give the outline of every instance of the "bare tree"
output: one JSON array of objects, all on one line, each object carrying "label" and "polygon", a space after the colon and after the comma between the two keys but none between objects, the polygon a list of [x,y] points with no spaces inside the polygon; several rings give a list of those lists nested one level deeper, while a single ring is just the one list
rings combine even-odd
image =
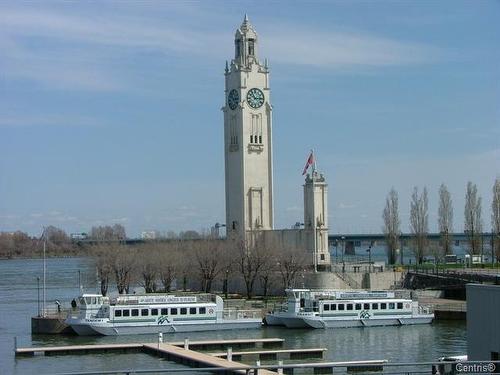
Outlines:
[{"label": "bare tree", "polygon": [[111,241],[113,240],[118,241],[122,241],[126,239],[126,235],[125,228],[120,224],[116,224],[112,226],[102,226],[92,227],[90,233],[90,238],[94,240],[103,241]]},{"label": "bare tree", "polygon": [[385,235],[387,245],[387,249],[388,263],[393,265],[396,261],[396,251],[399,247],[400,224],[398,204],[398,194],[393,187],[386,198],[386,204],[383,213],[384,226],[382,228]]},{"label": "bare tree", "polygon": [[195,256],[201,281],[201,288],[205,293],[210,293],[212,288],[213,282],[222,270],[222,241],[201,240],[192,244],[195,248]]},{"label": "bare tree", "polygon": [[465,200],[465,207],[464,214],[465,218],[464,223],[464,231],[468,239],[470,248],[469,250],[470,254],[479,254],[481,249],[482,224],[481,211],[481,197],[478,197],[476,185],[469,181],[467,185]]},{"label": "bare tree", "polygon": [[153,246],[147,245],[136,250],[137,259],[136,266],[137,270],[139,274],[139,284],[144,287],[146,293],[153,293],[157,291],[157,283],[156,283],[158,275],[158,263],[159,257],[157,249]]},{"label": "bare tree", "polygon": [[164,246],[161,246],[158,250],[158,272],[161,283],[165,292],[171,292],[172,284],[176,277],[178,273],[181,274],[183,273],[178,271],[181,269],[181,261],[183,258],[177,241],[173,242],[173,241]]},{"label": "bare tree", "polygon": [[135,259],[133,252],[133,250],[122,245],[114,245],[112,249],[111,248],[113,258],[112,267],[113,272],[115,276],[116,285],[118,290],[119,294],[127,293],[128,295],[133,275]]},{"label": "bare tree", "polygon": [[497,260],[500,260],[500,178],[496,178],[493,188],[492,205],[491,221],[492,235],[492,252],[494,252],[496,256]]},{"label": "bare tree", "polygon": [[245,284],[247,298],[251,299],[253,295],[255,283],[259,276],[262,269],[265,268],[268,263],[272,261],[272,255],[263,242],[259,240],[252,241],[246,240],[248,241],[240,241],[237,243],[238,247],[237,261],[239,272],[240,272]]},{"label": "bare tree", "polygon": [[453,207],[450,193],[445,185],[441,184],[439,191],[439,199],[438,220],[438,224],[441,237],[443,255],[453,254],[452,244],[453,222]]},{"label": "bare tree", "polygon": [[290,249],[280,248],[277,252],[276,258],[278,271],[280,275],[283,289],[296,287],[297,278],[301,272],[305,269],[307,262],[307,257],[305,252],[298,249]]},{"label": "bare tree", "polygon": [[426,249],[428,245],[428,196],[426,187],[424,187],[422,194],[419,195],[418,188],[415,186],[411,197],[410,212],[410,230],[414,237],[414,252],[418,264],[422,263],[424,258]]},{"label": "bare tree", "polygon": [[101,294],[106,297],[108,290],[109,286],[109,282],[112,272],[113,259],[110,255],[110,251],[109,247],[105,246],[95,246],[92,250],[93,255],[96,259],[96,263],[98,278],[99,278]]}]

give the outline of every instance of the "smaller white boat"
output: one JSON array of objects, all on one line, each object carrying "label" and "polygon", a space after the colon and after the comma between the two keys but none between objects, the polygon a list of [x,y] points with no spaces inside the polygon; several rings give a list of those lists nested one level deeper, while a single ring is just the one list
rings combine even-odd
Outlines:
[{"label": "smaller white boat", "polygon": [[79,311],[75,314],[70,314],[66,321],[78,335],[113,335],[136,334],[149,334],[219,330],[260,328],[262,324],[262,319],[258,310],[246,310],[224,309],[222,297],[214,295],[189,295],[179,296],[167,294],[127,295],[121,295],[113,299],[97,294],[84,294],[78,298]]},{"label": "smaller white boat", "polygon": [[286,289],[287,303],[276,310],[266,314],[264,320],[267,325],[283,325],[289,328],[331,328],[377,326],[425,324],[431,323],[435,315],[418,305],[418,302],[409,299],[395,298],[394,293],[386,291],[312,291],[308,289]]}]

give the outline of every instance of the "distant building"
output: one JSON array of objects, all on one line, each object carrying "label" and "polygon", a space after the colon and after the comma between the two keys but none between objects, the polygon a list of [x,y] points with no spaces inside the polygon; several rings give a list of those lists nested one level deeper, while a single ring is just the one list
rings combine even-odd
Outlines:
[{"label": "distant building", "polygon": [[70,236],[71,240],[84,240],[88,239],[88,234],[86,233],[71,233]]},{"label": "distant building", "polygon": [[156,231],[143,231],[141,234],[141,239],[146,240],[155,240],[159,238],[160,236],[158,232]]},{"label": "distant building", "polygon": [[477,361],[500,360],[500,285],[468,284],[466,288],[467,298],[467,335],[468,361]]}]

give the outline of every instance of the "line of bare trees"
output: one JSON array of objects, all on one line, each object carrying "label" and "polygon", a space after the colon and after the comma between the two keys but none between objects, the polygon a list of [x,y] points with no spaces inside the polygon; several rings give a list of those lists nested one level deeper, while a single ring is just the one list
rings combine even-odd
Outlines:
[{"label": "line of bare trees", "polygon": [[307,263],[306,253],[297,249],[265,246],[261,241],[247,242],[236,240],[219,240],[204,239],[200,240],[177,240],[157,242],[152,241],[145,244],[130,246],[118,244],[105,244],[93,246],[91,253],[96,258],[97,271],[102,294],[107,295],[110,283],[114,283],[119,293],[129,293],[132,285],[142,286],[147,293],[171,291],[174,287],[178,290],[194,290],[208,293],[217,290],[227,295],[232,287],[244,290],[246,298],[251,298],[258,292],[265,297],[274,289],[282,290],[287,287],[295,287]]},{"label": "line of bare trees", "polygon": [[[441,235],[441,239],[439,248],[431,246],[428,240],[429,227],[428,210],[428,193],[426,187],[420,192],[418,187],[414,187],[410,203],[409,228],[414,237],[411,246],[417,262],[422,263],[426,254],[431,254],[438,259],[445,255],[452,254],[453,213],[453,206],[451,196],[446,185],[442,184],[439,189],[438,228]],[[469,254],[476,255],[481,253],[483,237],[482,199],[478,194],[476,185],[468,181],[465,196],[464,221],[464,232],[467,237]],[[384,222],[382,229],[386,238],[388,263],[393,265],[397,260],[397,252],[400,248],[401,224],[399,214],[398,194],[393,187],[388,194],[382,216]],[[500,179],[496,178],[492,191],[491,222],[492,233],[491,240],[492,258],[500,259]]]},{"label": "line of bare trees", "polygon": [[[0,258],[39,257],[43,241],[42,237],[31,237],[26,233],[19,230],[14,232],[0,232]],[[46,244],[46,248],[47,254],[58,256],[59,255],[69,256],[79,254],[81,250],[71,242],[71,240],[64,230],[53,226],[49,226],[45,228]]]}]

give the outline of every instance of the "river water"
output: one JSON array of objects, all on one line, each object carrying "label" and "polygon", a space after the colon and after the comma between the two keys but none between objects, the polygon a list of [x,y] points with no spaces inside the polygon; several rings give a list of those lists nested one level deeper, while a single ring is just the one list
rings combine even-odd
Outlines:
[{"label": "river water", "polygon": [[[14,337],[19,346],[64,345],[156,341],[156,336],[87,337],[51,335],[31,335],[30,317],[37,314],[38,304],[37,276],[42,280],[42,261],[38,259],[0,260],[0,374],[51,374],[75,371],[98,371],[132,368],[156,369],[169,367],[178,368],[183,366],[144,354],[112,354],[41,356],[14,358]],[[270,327],[257,330],[189,333],[189,339],[206,339],[280,337],[286,339],[284,347],[288,348],[327,347],[325,361],[344,361],[368,359],[385,359],[396,362],[432,361],[441,356],[465,354],[467,350],[466,343],[466,327],[464,322],[435,322],[431,325],[400,327],[389,327],[355,328],[328,330],[290,330],[283,328]],[[92,260],[84,258],[52,258],[47,260],[47,279],[46,298],[48,307],[53,307],[56,299],[67,302],[79,294],[79,281],[90,292],[95,292],[95,270]],[[182,341],[188,334],[181,333],[168,335],[164,340]]]}]

